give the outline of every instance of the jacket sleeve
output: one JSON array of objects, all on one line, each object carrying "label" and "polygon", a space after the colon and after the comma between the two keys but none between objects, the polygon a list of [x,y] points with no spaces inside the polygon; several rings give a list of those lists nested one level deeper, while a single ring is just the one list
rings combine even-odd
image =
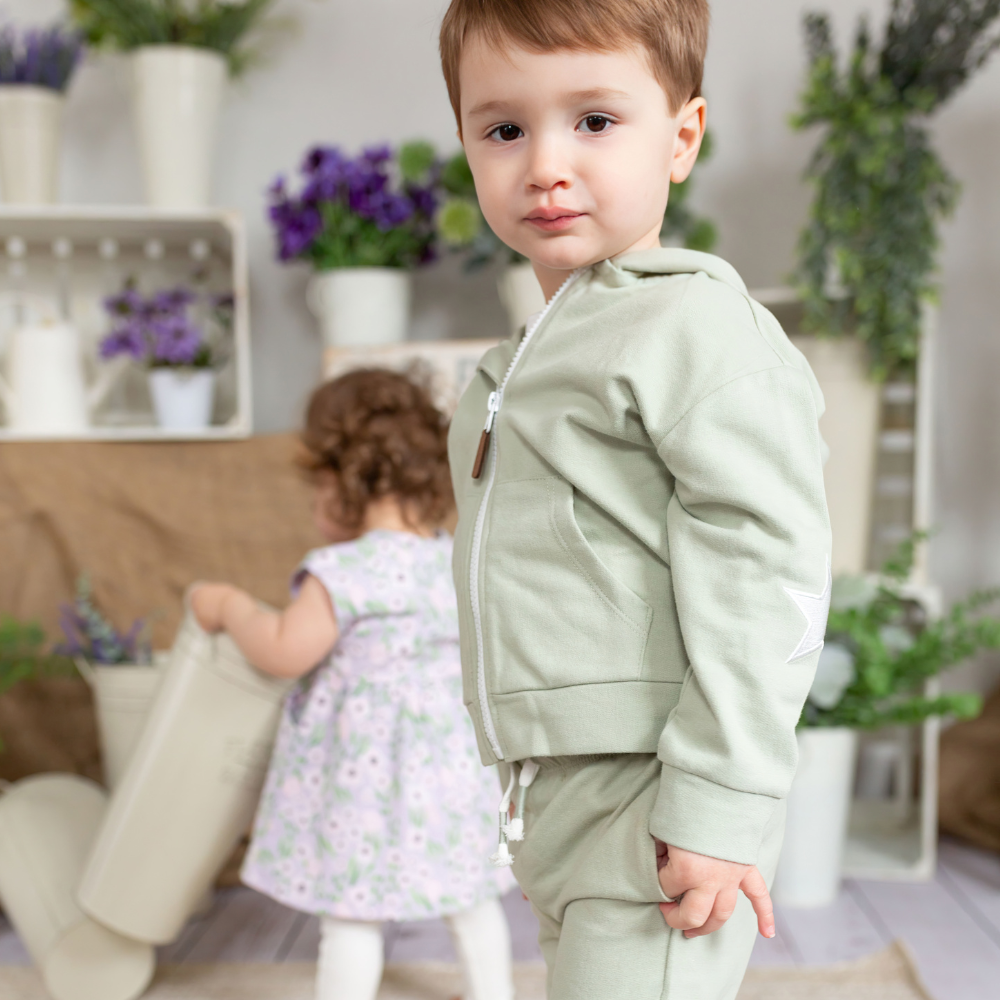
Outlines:
[{"label": "jacket sleeve", "polygon": [[693,406],[659,443],[658,452],[676,481],[667,514],[667,536],[678,617],[690,666],[677,705],[668,718],[657,747],[662,766],[660,787],[650,822],[650,833],[670,845],[744,864],[755,864],[764,830],[778,802],[786,796],[797,764],[796,725],[814,674],[823,639],[830,596],[830,532],[823,481],[817,405],[806,373],[786,364],[735,378]]}]

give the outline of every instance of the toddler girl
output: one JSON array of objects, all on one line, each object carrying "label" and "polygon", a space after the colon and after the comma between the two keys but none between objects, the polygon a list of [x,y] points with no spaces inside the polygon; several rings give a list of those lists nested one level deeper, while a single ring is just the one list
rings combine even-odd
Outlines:
[{"label": "toddler girl", "polygon": [[317,479],[315,518],[329,545],[307,555],[292,582],[292,603],[281,613],[265,610],[247,593],[225,584],[201,584],[192,595],[193,610],[204,629],[228,631],[253,665],[277,677],[302,678],[288,696],[242,877],[244,882],[288,906],[323,917],[317,991],[318,1000],[375,1000],[383,965],[382,921],[445,917],[464,970],[468,1000],[512,1000],[509,930],[497,897],[513,884],[507,871],[490,869],[486,861],[495,839],[496,777],[480,765],[473,728],[462,702],[456,601],[451,574],[451,538],[440,527],[453,505],[446,446],[447,424],[423,390],[402,375],[373,370],[353,372],[318,388],[309,403],[303,440],[307,466]]}]

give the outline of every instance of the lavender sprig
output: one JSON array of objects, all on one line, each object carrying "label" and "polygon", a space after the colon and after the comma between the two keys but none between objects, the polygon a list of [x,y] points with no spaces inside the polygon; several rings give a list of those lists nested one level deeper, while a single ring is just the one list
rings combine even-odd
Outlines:
[{"label": "lavender sprig", "polygon": [[88,579],[84,576],[78,580],[74,603],[61,605],[59,623],[66,640],[54,649],[57,654],[73,657],[81,657],[93,663],[104,664],[117,664],[126,663],[147,664],[152,661],[145,618],[136,620],[127,632],[121,633],[104,617],[94,604]]},{"label": "lavender sprig", "polygon": [[80,34],[57,25],[43,29],[31,28],[21,31],[9,24],[0,29],[0,85],[32,85],[41,86],[61,93],[65,91],[81,59],[84,46]]}]

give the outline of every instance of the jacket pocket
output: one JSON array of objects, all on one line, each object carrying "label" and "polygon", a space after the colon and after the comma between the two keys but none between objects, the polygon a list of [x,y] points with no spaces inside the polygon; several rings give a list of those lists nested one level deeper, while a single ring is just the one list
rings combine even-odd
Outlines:
[{"label": "jacket pocket", "polygon": [[484,635],[493,690],[497,693],[639,679],[652,619],[652,608],[610,572],[587,542],[574,519],[572,487],[559,477],[496,483],[491,501],[483,591]]}]

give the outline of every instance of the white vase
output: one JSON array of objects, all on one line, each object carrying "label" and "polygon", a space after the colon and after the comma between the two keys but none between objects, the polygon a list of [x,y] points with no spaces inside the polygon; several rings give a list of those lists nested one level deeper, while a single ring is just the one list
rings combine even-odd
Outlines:
[{"label": "white vase", "polygon": [[150,371],[148,376],[154,408],[159,426],[170,431],[191,431],[205,429],[211,422],[216,373],[209,369],[171,368],[158,368]]},{"label": "white vase", "polygon": [[831,905],[838,895],[849,816],[857,745],[857,731],[844,727],[800,729],[798,733],[799,765],[788,797],[785,837],[772,892],[775,902],[788,907],[815,908]]},{"label": "white vase", "polygon": [[526,323],[529,317],[545,308],[545,297],[530,262],[507,265],[498,280],[498,293],[508,315],[509,328],[512,335],[517,333]]},{"label": "white vase", "polygon": [[155,970],[153,948],[115,933],[84,915],[74,897],[90,849],[106,812],[107,795],[94,783],[74,775],[46,774],[27,778],[10,787],[0,798],[0,890],[5,911],[40,973],[49,996],[56,1000],[135,1000],[147,987]]},{"label": "white vase", "polygon": [[132,55],[134,78],[134,107],[147,201],[151,207],[180,210],[204,208],[210,201],[212,164],[217,130],[217,121],[227,75],[227,62],[221,54],[207,49],[172,45],[154,45],[140,48]]},{"label": "white vase", "polygon": [[90,664],[80,658],[78,667],[92,689],[95,703],[101,752],[106,787],[112,792],[117,788],[139,741],[148,715],[163,677],[163,671],[155,665],[116,664],[112,665]]},{"label": "white vase", "polygon": [[409,318],[412,282],[410,273],[399,268],[359,267],[355,268],[341,268],[313,274],[307,289],[307,302],[320,324],[325,347],[364,347],[385,345],[405,341]]},{"label": "white vase", "polygon": [[9,84],[0,86],[0,185],[4,202],[9,204],[28,205],[49,204],[57,201],[60,136],[65,99],[62,94],[50,88],[32,85]]},{"label": "white vase", "polygon": [[864,343],[854,337],[831,338],[798,335],[790,338],[809,362],[824,394],[826,410],[820,421],[820,431],[831,452],[823,471],[833,537],[831,562],[834,575],[843,573],[858,574],[866,571],[871,528],[872,502],[879,430],[880,386],[868,377],[868,355]]}]

